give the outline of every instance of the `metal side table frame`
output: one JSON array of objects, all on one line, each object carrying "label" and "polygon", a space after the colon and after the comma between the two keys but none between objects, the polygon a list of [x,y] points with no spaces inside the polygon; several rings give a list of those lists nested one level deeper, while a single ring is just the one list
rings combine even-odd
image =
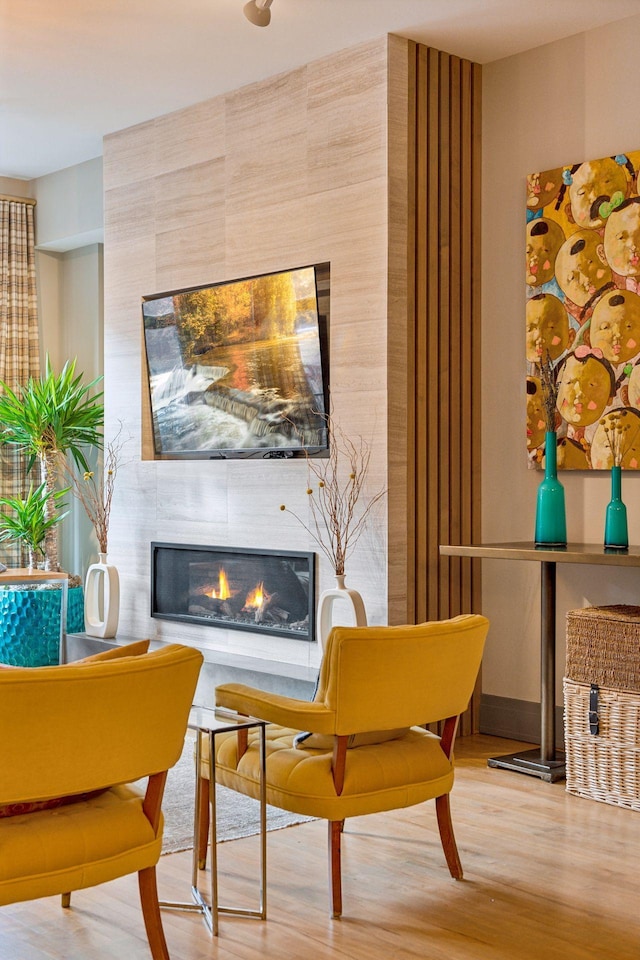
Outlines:
[{"label": "metal side table frame", "polygon": [[[254,918],[266,921],[266,722],[255,718],[245,717],[223,710],[194,705],[189,715],[188,728],[196,732],[195,768],[196,788],[194,811],[194,828],[191,887],[192,902],[180,902],[160,901],[160,907],[200,912],[212,934],[217,937],[219,930],[219,916],[224,915]],[[260,756],[260,796],[259,800],[260,830],[260,876],[258,909],[245,909],[237,907],[220,905],[219,898],[217,843],[215,758],[215,739],[218,734],[255,729],[259,732]],[[210,901],[206,900],[199,887],[198,842],[200,819],[197,786],[202,759],[201,751],[202,735],[209,736],[209,765],[210,849]]]}]

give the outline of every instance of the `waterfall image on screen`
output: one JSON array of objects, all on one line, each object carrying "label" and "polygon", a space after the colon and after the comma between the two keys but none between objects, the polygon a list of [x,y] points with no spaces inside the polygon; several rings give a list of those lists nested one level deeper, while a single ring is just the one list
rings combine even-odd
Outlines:
[{"label": "waterfall image on screen", "polygon": [[315,267],[304,268],[144,298],[142,311],[155,449],[157,457],[277,456],[301,452],[315,453],[326,449],[326,369],[319,315]]}]

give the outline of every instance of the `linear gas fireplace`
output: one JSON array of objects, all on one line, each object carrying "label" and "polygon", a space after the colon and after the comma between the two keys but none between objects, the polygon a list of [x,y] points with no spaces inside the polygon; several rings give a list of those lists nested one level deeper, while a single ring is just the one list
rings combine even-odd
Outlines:
[{"label": "linear gas fireplace", "polygon": [[202,624],[213,627],[255,632],[307,641],[314,641],[315,554],[311,553],[245,549],[214,546],[190,545],[153,542],[151,546],[151,616],[155,618]]}]

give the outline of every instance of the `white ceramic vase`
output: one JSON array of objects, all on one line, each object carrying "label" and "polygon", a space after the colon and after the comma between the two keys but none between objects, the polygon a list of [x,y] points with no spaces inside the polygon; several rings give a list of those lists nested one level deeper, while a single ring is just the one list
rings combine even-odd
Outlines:
[{"label": "white ceramic vase", "polygon": [[[317,637],[321,652],[324,652],[326,641],[333,626],[341,624],[346,619],[346,625],[367,626],[367,617],[363,601],[359,592],[345,586],[345,575],[336,575],[336,587],[323,591],[319,598],[317,614]],[[347,609],[349,613],[349,617],[338,616],[337,611],[334,615],[334,606],[337,601],[343,615]]]},{"label": "white ceramic vase", "polygon": [[85,631],[88,635],[101,638],[112,638],[116,636],[119,616],[119,575],[116,567],[108,563],[107,553],[99,553],[99,561],[89,566],[85,581]]}]

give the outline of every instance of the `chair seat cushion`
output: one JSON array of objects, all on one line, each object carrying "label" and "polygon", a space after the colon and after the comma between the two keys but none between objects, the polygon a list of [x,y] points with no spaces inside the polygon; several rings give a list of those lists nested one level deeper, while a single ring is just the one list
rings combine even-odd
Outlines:
[{"label": "chair seat cushion", "polygon": [[98,884],[155,864],[161,855],[162,829],[156,835],[142,809],[143,797],[138,791],[126,785],[112,788],[92,799],[41,812],[31,812],[0,820],[0,904],[4,904],[58,894]]},{"label": "chair seat cushion", "polygon": [[[453,765],[443,752],[439,737],[421,728],[411,728],[405,735],[394,740],[360,747],[347,751],[344,787],[340,797],[336,793],[331,769],[332,750],[295,747],[294,740],[300,731],[271,724],[267,724],[267,803],[296,813],[334,820],[412,805],[448,793],[452,788],[454,776]],[[216,779],[220,784],[257,798],[259,790],[259,744],[257,731],[250,731],[248,749],[237,763],[237,734],[221,734],[216,737]],[[206,766],[201,773],[208,775]],[[203,754],[206,761],[206,745]]]}]

